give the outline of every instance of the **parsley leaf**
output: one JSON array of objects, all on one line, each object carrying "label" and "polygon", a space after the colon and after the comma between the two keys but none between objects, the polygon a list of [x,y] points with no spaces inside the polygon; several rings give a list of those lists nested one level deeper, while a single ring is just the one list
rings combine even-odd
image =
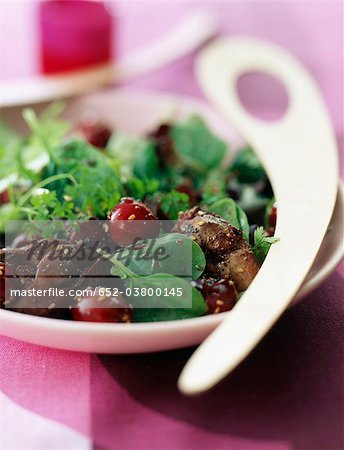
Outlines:
[{"label": "parsley leaf", "polygon": [[30,215],[33,220],[28,221],[25,225],[25,232],[31,235],[39,235],[43,238],[54,237],[66,237],[65,219],[66,220],[75,218],[74,205],[72,202],[60,202],[56,195],[56,192],[50,191],[37,195],[33,195],[30,199],[30,204],[32,208]]},{"label": "parsley leaf", "polygon": [[101,218],[104,218],[109,210],[117,203],[122,195],[123,189],[120,180],[119,174],[111,164],[108,158],[98,150],[92,147],[83,141],[77,140],[72,140],[62,145],[55,150],[57,160],[51,161],[44,172],[44,178],[48,176],[52,176],[63,173],[71,173],[77,182],[73,184],[67,179],[61,179],[46,186],[48,188],[56,191],[58,198],[62,201],[65,195],[69,196],[79,210],[83,213]]},{"label": "parsley leaf", "polygon": [[179,212],[187,210],[190,206],[190,201],[189,196],[185,193],[180,192],[173,190],[167,193],[163,192],[156,193],[153,197],[153,199],[158,199],[160,208],[163,213],[167,216],[169,220],[177,220]]},{"label": "parsley leaf", "polygon": [[57,118],[62,111],[64,107],[63,103],[59,102],[55,102],[50,105],[38,118],[33,110],[29,108],[25,109],[22,114],[26,122],[31,129],[32,133],[29,139],[26,151],[30,148],[30,152],[36,153],[38,155],[47,152],[51,160],[56,160],[54,149],[60,145],[61,141],[68,131],[70,126],[65,122]]},{"label": "parsley leaf", "polygon": [[127,196],[142,200],[146,197],[144,196],[155,193],[159,188],[160,184],[158,180],[154,179],[143,179],[136,177],[132,177],[124,182],[124,189]]},{"label": "parsley leaf", "polygon": [[279,241],[279,239],[275,237],[269,237],[265,235],[265,231],[263,227],[259,227],[255,230],[254,235],[254,245],[252,249],[253,252],[255,256],[261,265],[263,263],[266,257],[271,245]]}]

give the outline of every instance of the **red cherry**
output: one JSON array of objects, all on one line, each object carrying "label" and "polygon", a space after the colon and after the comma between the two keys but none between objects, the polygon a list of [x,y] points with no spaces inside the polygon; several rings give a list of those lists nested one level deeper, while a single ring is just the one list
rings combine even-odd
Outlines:
[{"label": "red cherry", "polygon": [[0,205],[2,205],[7,203],[11,200],[9,198],[8,191],[6,190],[0,193]]},{"label": "red cherry", "polygon": [[234,283],[231,281],[226,279],[216,280],[211,278],[207,279],[202,278],[193,283],[202,293],[207,304],[209,309],[207,314],[215,314],[231,310],[234,306],[236,302],[237,298],[237,292]]},{"label": "red cherry", "polygon": [[146,205],[129,197],[124,197],[113,209],[108,216],[110,222],[109,227],[109,232],[113,241],[121,245],[129,245],[139,238],[152,238],[158,236],[160,225],[156,217]]},{"label": "red cherry", "polygon": [[269,236],[273,236],[275,232],[276,225],[277,219],[277,205],[275,202],[274,204],[271,208],[270,213],[268,219],[268,226],[269,224],[268,234]]},{"label": "red cherry", "polygon": [[99,122],[97,116],[91,112],[83,117],[83,118],[80,126],[87,141],[92,145],[98,148],[105,148],[111,136],[111,130]]},{"label": "red cherry", "polygon": [[72,314],[73,320],[79,321],[94,322],[128,323],[133,321],[133,310],[131,306],[122,296],[100,295],[99,289],[96,288],[91,295],[79,298],[78,297],[76,306],[72,308]]}]

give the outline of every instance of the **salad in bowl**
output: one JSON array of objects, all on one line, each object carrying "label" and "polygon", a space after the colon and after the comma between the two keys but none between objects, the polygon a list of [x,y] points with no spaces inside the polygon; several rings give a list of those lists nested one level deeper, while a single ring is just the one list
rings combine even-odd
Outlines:
[{"label": "salad in bowl", "polygon": [[[74,126],[59,118],[60,106],[55,103],[38,116],[30,109],[23,110],[23,116],[31,131],[25,138],[1,124],[0,133],[0,225],[4,238],[0,252],[0,307],[14,312],[71,321],[121,323],[170,321],[218,314],[232,309],[253,280],[273,243],[277,211],[272,189],[264,169],[251,148],[243,146],[228,163],[229,143],[216,133],[202,114],[190,114],[180,119],[162,120],[139,136],[109,126],[92,111],[87,111]],[[92,261],[86,258],[72,270],[69,259],[53,258],[57,254],[80,254],[80,242],[89,249],[95,240],[99,245]],[[168,259],[158,256],[168,249]]]}]

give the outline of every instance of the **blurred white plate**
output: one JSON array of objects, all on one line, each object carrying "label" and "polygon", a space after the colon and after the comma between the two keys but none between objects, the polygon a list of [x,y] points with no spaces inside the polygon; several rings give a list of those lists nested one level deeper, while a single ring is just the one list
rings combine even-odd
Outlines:
[{"label": "blurred white plate", "polygon": [[[221,322],[227,313],[185,320],[155,323],[111,324],[76,322],[37,317],[4,310],[0,310],[0,332],[7,336],[36,344],[68,350],[102,353],[137,353],[173,349],[198,344]],[[65,116],[76,124],[84,112],[88,110],[95,111],[103,122],[115,129],[141,135],[152,128],[163,120],[182,118],[192,113],[196,113],[202,115],[214,132],[229,142],[230,146],[229,158],[244,142],[226,122],[204,103],[189,97],[153,92],[145,92],[122,89],[104,92],[72,101],[68,105]],[[340,186],[336,205],[328,230],[315,261],[302,287],[292,304],[295,304],[319,286],[334,270],[343,256],[344,202],[343,190]],[[19,115],[12,110],[8,114],[9,121],[13,121]],[[246,301],[244,296],[240,301]]]}]

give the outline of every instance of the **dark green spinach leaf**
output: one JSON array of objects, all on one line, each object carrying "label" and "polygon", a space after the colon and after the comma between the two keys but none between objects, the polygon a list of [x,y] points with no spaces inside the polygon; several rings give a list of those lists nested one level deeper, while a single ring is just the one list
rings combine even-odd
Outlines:
[{"label": "dark green spinach leaf", "polygon": [[207,127],[202,118],[198,116],[192,116],[184,122],[173,124],[171,131],[171,136],[174,143],[177,154],[184,165],[199,174],[205,174],[210,170],[218,167],[223,160],[227,147],[226,143],[213,134]]},{"label": "dark green spinach leaf", "polygon": [[249,225],[248,220],[246,214],[234,200],[230,198],[224,198],[216,201],[208,206],[208,211],[217,214],[227,221],[233,226],[241,230],[245,239],[248,240],[249,234]]}]

